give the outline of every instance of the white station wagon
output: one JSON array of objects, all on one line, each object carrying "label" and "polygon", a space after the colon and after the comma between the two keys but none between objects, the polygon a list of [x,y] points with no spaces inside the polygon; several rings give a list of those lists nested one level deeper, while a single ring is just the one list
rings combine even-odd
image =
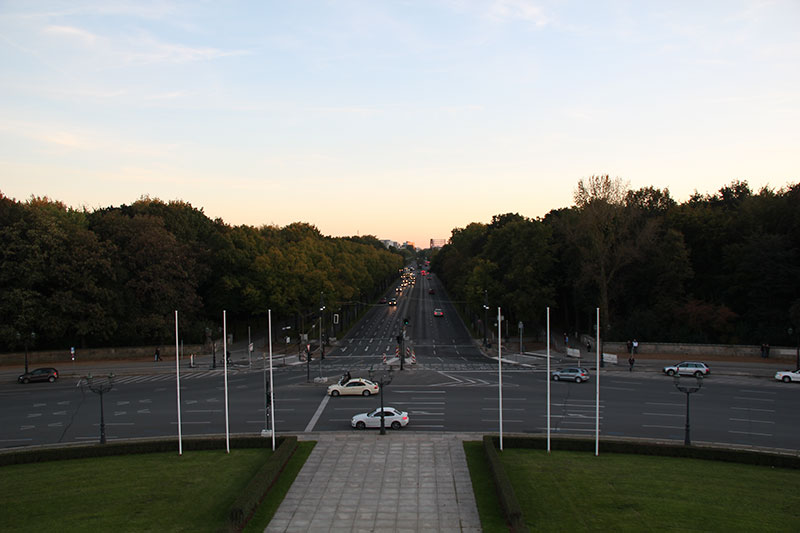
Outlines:
[{"label": "white station wagon", "polygon": [[787,383],[796,381],[800,383],[800,369],[793,371],[777,371],[774,377],[777,380]]}]

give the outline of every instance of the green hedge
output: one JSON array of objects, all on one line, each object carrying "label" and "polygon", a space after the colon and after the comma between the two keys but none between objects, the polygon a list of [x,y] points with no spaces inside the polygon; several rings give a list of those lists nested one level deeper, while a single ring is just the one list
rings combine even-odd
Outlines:
[{"label": "green hedge", "polygon": [[245,488],[234,501],[228,514],[228,523],[225,531],[240,531],[252,516],[261,502],[278,478],[289,460],[298,446],[297,436],[282,437],[282,441],[268,461],[257,472]]},{"label": "green hedge", "polygon": [[[0,451],[0,466],[61,460],[149,453],[178,452],[178,443],[176,437],[167,439],[149,439],[113,442],[105,444],[83,444],[65,445],[58,447],[38,447]],[[182,443],[183,451],[225,449],[225,437],[183,438]],[[262,448],[271,447],[271,439],[253,435],[230,437],[230,448]],[[280,441],[287,437],[279,437]]]},{"label": "green hedge", "polygon": [[[695,458],[755,465],[800,469],[800,455],[789,455],[751,450],[722,448],[707,446],[686,446],[681,444],[610,440],[600,440],[599,445],[600,453],[613,453]],[[551,439],[551,449],[567,451],[595,451],[595,441],[590,439],[557,437]],[[546,436],[503,436],[504,447],[517,448],[546,449],[547,445]],[[493,436],[493,441],[496,447],[500,438]]]},{"label": "green hedge", "polygon": [[505,516],[509,523],[512,532],[527,532],[528,530],[525,524],[521,507],[516,497],[512,484],[501,463],[498,456],[493,437],[489,436],[483,436],[483,446],[491,473],[497,487],[499,500]]}]

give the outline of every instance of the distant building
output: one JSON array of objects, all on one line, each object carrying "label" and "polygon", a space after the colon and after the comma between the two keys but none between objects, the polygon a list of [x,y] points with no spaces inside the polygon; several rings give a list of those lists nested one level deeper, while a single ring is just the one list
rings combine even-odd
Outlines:
[{"label": "distant building", "polygon": [[407,248],[414,249],[415,247],[415,246],[414,242],[410,241],[406,241],[403,246]]},{"label": "distant building", "polygon": [[393,247],[398,249],[400,248],[400,244],[398,242],[390,240],[381,240],[381,241],[387,249],[388,248]]},{"label": "distant building", "polygon": [[447,245],[447,239],[430,239],[430,249],[438,248],[442,248],[446,243]]}]

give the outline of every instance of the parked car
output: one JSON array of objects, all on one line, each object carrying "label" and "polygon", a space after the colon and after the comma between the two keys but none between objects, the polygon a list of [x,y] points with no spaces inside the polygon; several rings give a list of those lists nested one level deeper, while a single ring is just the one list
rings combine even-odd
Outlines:
[{"label": "parked car", "polygon": [[[379,428],[381,421],[381,407],[369,413],[358,414],[352,417],[351,426],[356,429],[375,428]],[[391,407],[383,407],[384,419],[384,426],[397,430],[407,425],[409,421],[408,413]]]},{"label": "parked car", "polygon": [[379,300],[379,304],[385,304],[387,303],[387,299],[384,297],[383,297]]},{"label": "parked car", "polygon": [[704,362],[682,362],[675,365],[668,366],[663,368],[663,373],[669,376],[672,376],[676,374],[683,375],[692,375],[696,377],[702,377],[707,375],[710,373],[710,369]]},{"label": "parked car", "polygon": [[330,396],[335,397],[342,395],[354,395],[369,396],[372,394],[376,394],[379,392],[380,388],[378,384],[363,378],[352,378],[348,380],[342,380],[338,383],[329,386],[327,392]]},{"label": "parked car", "polygon": [[428,293],[432,295],[435,294],[435,290],[434,288],[430,288],[428,292]]},{"label": "parked car", "polygon": [[566,380],[571,380],[577,383],[580,383],[584,381],[588,381],[590,377],[588,370],[584,368],[576,367],[570,367],[568,368],[560,369],[552,372],[551,377],[553,381]]},{"label": "parked car", "polygon": [[443,317],[443,313],[442,309],[438,308],[436,308],[435,310],[434,308],[433,315],[435,317]]},{"label": "parked car", "polygon": [[26,384],[30,382],[45,381],[52,383],[58,379],[58,371],[54,368],[39,368],[23,374],[18,377],[18,382],[21,383]]},{"label": "parked car", "polygon": [[793,371],[780,371],[776,372],[775,376],[774,376],[776,380],[782,381],[786,383],[796,381],[800,382],[800,369]]}]

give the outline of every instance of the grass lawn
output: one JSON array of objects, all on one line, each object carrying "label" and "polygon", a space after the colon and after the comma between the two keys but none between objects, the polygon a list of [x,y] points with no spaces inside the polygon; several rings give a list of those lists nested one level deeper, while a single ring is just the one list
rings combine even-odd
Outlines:
[{"label": "grass lawn", "polygon": [[507,449],[499,455],[513,485],[528,526],[533,531],[800,531],[800,471],[693,459],[614,454],[595,456],[591,453],[555,451],[550,454],[539,450]]},{"label": "grass lawn", "polygon": [[215,531],[224,524],[229,506],[272,452],[264,449],[233,449],[229,455],[222,451],[191,451],[179,456],[174,453],[148,454],[73,460],[7,466],[0,468],[0,532],[61,531]]}]

